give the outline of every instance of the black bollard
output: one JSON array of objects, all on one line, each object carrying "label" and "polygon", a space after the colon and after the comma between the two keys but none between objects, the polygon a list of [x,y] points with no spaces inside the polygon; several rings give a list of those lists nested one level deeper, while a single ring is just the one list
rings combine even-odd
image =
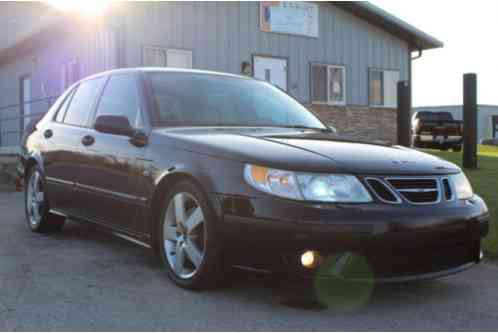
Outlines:
[{"label": "black bollard", "polygon": [[398,144],[406,147],[410,147],[411,143],[411,91],[410,86],[408,81],[399,81],[397,85],[397,101],[398,105],[397,110],[397,132]]},{"label": "black bollard", "polygon": [[473,169],[477,168],[477,75],[472,73],[464,74],[463,87],[463,162],[463,167],[469,169]]}]

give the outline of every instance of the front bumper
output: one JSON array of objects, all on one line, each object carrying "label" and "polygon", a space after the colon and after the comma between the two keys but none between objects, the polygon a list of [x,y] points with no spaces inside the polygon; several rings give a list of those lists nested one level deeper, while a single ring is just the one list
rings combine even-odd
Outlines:
[{"label": "front bumper", "polygon": [[[488,234],[489,215],[485,204],[478,196],[469,201],[458,200],[429,206],[395,205],[377,203],[353,205],[307,204],[266,196],[250,198],[219,196],[224,219],[220,229],[231,257],[247,266],[274,271],[283,271],[303,275],[319,275],[339,277],[354,280],[371,279],[386,282],[431,278],[452,274],[467,268],[480,261],[481,247],[481,238]],[[322,264],[316,269],[304,269],[300,263],[300,255],[307,250],[319,251]],[[344,264],[346,256],[348,265]]]}]

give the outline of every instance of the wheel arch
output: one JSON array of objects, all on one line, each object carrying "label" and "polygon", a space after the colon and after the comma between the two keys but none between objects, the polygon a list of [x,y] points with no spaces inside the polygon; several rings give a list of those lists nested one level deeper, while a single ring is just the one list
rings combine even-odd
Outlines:
[{"label": "wheel arch", "polygon": [[[157,221],[161,212],[161,204],[170,189],[176,184],[186,180],[191,182],[198,186],[205,196],[206,197],[218,219],[222,217],[221,210],[221,205],[214,195],[210,195],[210,181],[205,178],[207,177],[202,177],[188,169],[181,169],[179,168],[169,172],[164,173],[155,183],[155,189],[151,199],[150,210],[151,208],[151,230],[154,230]],[[158,248],[157,239],[153,233],[151,236],[154,248]]]},{"label": "wheel arch", "polygon": [[44,174],[44,167],[42,158],[40,153],[38,152],[34,152],[29,155],[28,156],[24,164],[24,175],[25,181],[30,172],[28,172],[34,165],[38,165],[38,166]]}]

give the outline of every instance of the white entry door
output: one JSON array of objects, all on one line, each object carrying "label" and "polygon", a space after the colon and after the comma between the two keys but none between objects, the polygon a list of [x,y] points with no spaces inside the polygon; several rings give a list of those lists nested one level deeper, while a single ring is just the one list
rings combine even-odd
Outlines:
[{"label": "white entry door", "polygon": [[272,57],[254,56],[254,77],[263,80],[270,82],[275,85],[286,91],[287,89],[287,59],[277,58]]}]

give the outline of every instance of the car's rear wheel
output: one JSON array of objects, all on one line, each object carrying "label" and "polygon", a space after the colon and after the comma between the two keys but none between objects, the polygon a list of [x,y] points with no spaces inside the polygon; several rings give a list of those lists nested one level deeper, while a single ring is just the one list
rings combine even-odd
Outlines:
[{"label": "car's rear wheel", "polygon": [[169,277],[179,286],[190,289],[202,289],[215,286],[220,280],[220,268],[222,267],[221,250],[216,231],[216,218],[202,190],[195,183],[188,181],[182,181],[173,187],[164,200],[161,217],[159,222],[160,230],[159,230],[161,257],[166,267]]},{"label": "car's rear wheel", "polygon": [[25,211],[28,227],[34,232],[40,233],[58,231],[64,226],[65,218],[61,216],[50,213],[50,210],[45,189],[46,188],[42,171],[36,164],[30,169],[28,171],[28,181],[25,187]]}]

